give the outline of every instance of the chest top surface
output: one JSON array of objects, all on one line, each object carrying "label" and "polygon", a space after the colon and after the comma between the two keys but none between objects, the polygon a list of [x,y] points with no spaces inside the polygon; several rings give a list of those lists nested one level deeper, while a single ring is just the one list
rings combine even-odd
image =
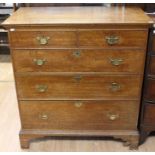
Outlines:
[{"label": "chest top surface", "polygon": [[140,8],[134,7],[108,7],[100,6],[98,7],[45,7],[33,7],[21,8],[14,12],[12,16],[10,17],[5,21],[3,23],[4,26],[21,25],[25,25],[25,26],[29,25],[33,25],[34,26],[39,24],[40,25],[64,24],[121,24],[123,25],[128,24],[133,25],[131,24],[147,25],[153,22],[151,20]]}]

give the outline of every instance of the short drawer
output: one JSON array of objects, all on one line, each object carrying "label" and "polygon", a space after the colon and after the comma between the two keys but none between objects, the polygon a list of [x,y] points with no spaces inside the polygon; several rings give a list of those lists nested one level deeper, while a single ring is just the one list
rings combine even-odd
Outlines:
[{"label": "short drawer", "polygon": [[62,130],[115,130],[136,129],[137,125],[138,110],[139,104],[135,101],[20,101],[20,110],[22,126],[23,129],[39,129]]},{"label": "short drawer", "polygon": [[58,48],[67,47],[76,47],[77,43],[77,39],[75,31],[13,31],[9,33],[10,37],[10,43],[12,48],[47,48],[54,47],[52,48],[60,47]]},{"label": "short drawer", "polygon": [[151,101],[155,100],[155,79],[153,79],[149,78],[148,80],[147,78],[145,89],[144,97],[146,100],[150,100]]},{"label": "short drawer", "polygon": [[143,69],[145,56],[145,52],[142,50],[101,50],[97,49],[93,50],[83,49],[77,49],[71,50],[67,49],[59,50],[54,49],[56,50],[12,50],[15,72],[70,72],[120,72],[139,73],[143,73]]},{"label": "short drawer", "polygon": [[120,76],[96,74],[68,74],[68,73],[64,75],[63,73],[55,74],[55,73],[50,75],[48,74],[39,74],[33,75],[35,74],[28,75],[22,74],[24,75],[17,75],[16,78],[17,88],[19,100],[20,99],[33,100],[31,99],[39,100],[43,99],[48,100],[56,100],[79,99],[126,99],[124,100],[131,99],[139,99],[141,87],[141,80],[142,80],[140,76],[136,76],[124,75]]},{"label": "short drawer", "polygon": [[143,121],[145,125],[151,126],[155,126],[155,104],[151,104],[147,103],[146,105],[145,103],[144,112]]},{"label": "short drawer", "polygon": [[132,47],[146,48],[147,39],[148,31],[146,30],[142,31],[144,30],[93,30],[95,31],[89,30],[78,31],[79,35],[79,46],[82,47],[103,47],[107,48],[122,47]]}]

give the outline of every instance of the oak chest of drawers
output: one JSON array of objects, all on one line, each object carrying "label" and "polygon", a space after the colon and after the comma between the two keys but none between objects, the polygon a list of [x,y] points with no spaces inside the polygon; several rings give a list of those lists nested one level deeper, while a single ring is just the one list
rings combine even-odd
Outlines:
[{"label": "oak chest of drawers", "polygon": [[73,7],[69,8],[65,7],[57,8],[21,8],[2,24],[9,30],[9,36],[14,70],[21,122],[21,128],[20,135],[21,147],[27,148],[31,139],[47,136],[110,136],[125,141],[125,144],[133,148],[138,145],[139,135],[137,129],[137,125],[144,68],[148,33],[149,19],[139,8],[128,8],[120,7],[116,8],[94,7]]}]

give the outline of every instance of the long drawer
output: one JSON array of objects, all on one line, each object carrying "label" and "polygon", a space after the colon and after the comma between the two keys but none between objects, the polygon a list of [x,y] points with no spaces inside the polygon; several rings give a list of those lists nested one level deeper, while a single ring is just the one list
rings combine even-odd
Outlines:
[{"label": "long drawer", "polygon": [[147,35],[148,31],[146,30],[132,30],[128,29],[112,30],[96,30],[92,29],[86,30],[82,30],[78,29],[80,30],[74,30],[70,31],[64,30],[51,31],[53,30],[45,31],[40,31],[36,30],[32,31],[11,31],[9,35],[10,35],[10,39],[11,47],[14,48],[54,48],[71,47],[69,48],[76,47],[96,47],[103,48],[124,47],[134,47],[145,48],[146,46]]},{"label": "long drawer", "polygon": [[33,129],[68,130],[119,130],[117,129],[123,130],[136,129],[137,123],[137,114],[139,103],[135,101],[20,101],[20,108],[22,127],[24,129]]},{"label": "long drawer", "polygon": [[121,75],[116,76],[112,75],[94,74],[59,74],[61,73],[57,74],[53,73],[55,74],[32,74],[24,75],[26,74],[17,75],[16,78],[17,87],[18,95],[19,99],[32,99],[39,100],[44,99],[48,100],[71,99],[110,99],[108,100],[115,99],[125,99],[123,100],[132,99],[139,99],[141,87],[141,76],[137,76]]},{"label": "long drawer", "polygon": [[145,57],[145,52],[142,50],[109,50],[93,49],[95,50],[85,49],[72,49],[74,50],[68,49],[53,49],[49,50],[12,50],[14,65],[15,72],[114,72],[141,73],[143,72],[144,61]]}]

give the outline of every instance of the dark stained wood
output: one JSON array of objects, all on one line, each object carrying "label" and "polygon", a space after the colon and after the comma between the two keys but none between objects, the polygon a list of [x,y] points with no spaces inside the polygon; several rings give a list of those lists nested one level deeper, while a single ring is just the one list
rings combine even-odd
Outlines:
[{"label": "dark stained wood", "polygon": [[[12,50],[14,66],[15,66],[15,72],[110,72],[114,73],[121,72],[128,73],[142,74],[143,72],[142,70],[144,65],[144,61],[140,61],[139,63],[136,63],[140,60],[138,59],[143,60],[145,59],[145,51],[143,50],[128,50],[121,49],[117,50],[113,49],[112,50],[106,49],[61,49],[39,50],[30,50],[26,49],[28,50]],[[38,66],[34,60],[45,60],[44,64],[40,66]],[[114,66],[113,61],[117,61],[117,59],[122,60],[119,65],[115,65]]]},{"label": "dark stained wood", "polygon": [[146,100],[153,100],[154,102],[155,98],[155,79],[148,78],[150,79],[147,80],[147,84],[145,88],[145,92],[144,96]]},{"label": "dark stained wood", "polygon": [[155,75],[155,55],[152,55],[150,58],[149,63],[149,67],[148,71],[150,75]]},{"label": "dark stained wood", "polygon": [[155,53],[155,31],[154,29],[153,34],[152,41],[153,39],[152,44],[152,51],[154,55]]},{"label": "dark stained wood", "polygon": [[146,139],[152,131],[155,131],[155,54],[155,41],[154,28],[153,26],[150,30],[149,36],[148,47],[148,52],[146,62],[145,74],[143,90],[142,102],[141,111],[141,116],[139,125],[140,127],[140,144],[144,143]]},{"label": "dark stained wood", "polygon": [[[64,130],[134,130],[136,129],[137,119],[137,112],[138,110],[137,105],[137,101],[20,101],[20,107],[22,115],[22,128],[27,129],[41,129]],[[109,118],[113,116],[116,116],[115,120],[112,120]],[[80,103],[81,104],[79,107],[76,105]],[[43,117],[48,116],[45,118]],[[128,111],[125,110],[128,109]]]},{"label": "dark stained wood", "polygon": [[143,122],[144,120],[144,124],[150,126],[151,125],[152,127],[153,125],[155,129],[155,104],[146,104],[145,107],[144,118]]},{"label": "dark stained wood", "polygon": [[[19,99],[25,100],[43,100],[41,99],[48,100],[67,100],[86,99],[84,100],[91,99],[97,99],[112,100],[119,99],[130,100],[128,99],[135,100],[139,100],[139,98],[141,91],[141,76],[117,75],[119,76],[113,75],[83,75],[77,74],[67,75],[42,75],[40,74],[39,76],[35,75],[24,75],[16,76],[17,87]],[[47,87],[45,91],[46,92],[39,92],[37,88],[38,85],[42,85]],[[121,87],[117,90],[112,90],[112,83],[116,83]]]}]

